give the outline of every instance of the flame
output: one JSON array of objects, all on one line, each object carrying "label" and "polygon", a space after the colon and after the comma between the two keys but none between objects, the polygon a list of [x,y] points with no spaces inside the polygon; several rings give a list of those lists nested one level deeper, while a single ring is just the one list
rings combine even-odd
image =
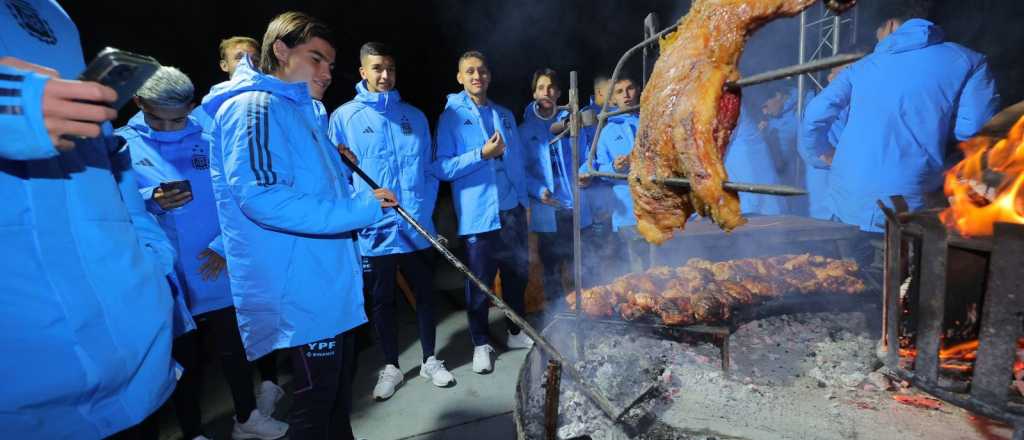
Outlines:
[{"label": "flame", "polygon": [[994,223],[999,222],[1024,224],[1024,195],[1019,192],[1024,182],[1024,116],[1013,125],[1005,139],[980,136],[961,142],[960,147],[966,158],[946,173],[944,188],[951,206],[939,214],[941,219],[948,227],[956,229],[963,236],[989,236],[993,234]]},{"label": "flame", "polygon": [[[979,345],[979,341],[975,339],[944,348],[939,350],[940,369],[947,371],[970,372],[973,370],[973,362],[977,356],[977,349]],[[899,348],[898,353],[901,358],[910,359],[916,358],[918,351],[914,348]],[[1013,366],[1013,372],[1016,375],[1024,371],[1024,359],[1020,359],[1020,352]],[[1017,339],[1018,349],[1024,349],[1024,337]]]}]

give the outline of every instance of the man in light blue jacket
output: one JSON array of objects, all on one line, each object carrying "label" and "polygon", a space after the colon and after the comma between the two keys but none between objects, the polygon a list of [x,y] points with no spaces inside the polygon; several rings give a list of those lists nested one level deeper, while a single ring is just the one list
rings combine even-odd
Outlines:
[{"label": "man in light blue jacket", "polygon": [[[402,100],[395,86],[397,78],[394,54],[387,45],[371,41],[362,46],[359,52],[361,81],[356,84],[356,97],[333,112],[330,119],[329,137],[335,145],[343,146],[357,158],[360,167],[380,185],[393,189],[402,201],[402,205],[430,234],[436,234],[432,218],[439,182],[431,171],[432,147],[428,122],[421,111]],[[433,273],[434,252],[429,242],[393,211],[388,211],[381,220],[358,232],[359,247],[363,260],[364,274],[371,291],[371,321],[377,334],[386,365],[380,373],[372,395],[380,401],[389,398],[403,381],[404,375],[399,368],[399,353],[395,319],[395,301],[396,279],[399,268],[414,291],[422,357],[420,375],[440,387],[450,385],[455,379],[435,355],[435,319],[433,313]],[[355,178],[352,185],[357,193],[370,191],[368,184],[360,178]]]},{"label": "man in light blue jacket", "polygon": [[[459,58],[457,80],[465,88],[461,93],[448,95],[447,104],[438,121],[433,168],[434,175],[440,179],[451,182],[454,204],[458,220],[458,232],[466,243],[468,268],[485,283],[491,284],[500,269],[503,299],[518,313],[525,314],[524,295],[528,269],[526,207],[528,202],[524,164],[525,158],[514,117],[510,111],[488,99],[487,90],[492,78],[483,53],[470,50]],[[489,297],[467,281],[465,289],[471,338],[474,345],[473,371],[482,374],[493,370],[492,348],[488,331]],[[533,342],[510,321],[506,320],[508,328],[506,344],[509,348],[527,348]]]},{"label": "man in light blue jacket", "polygon": [[[270,417],[274,409],[273,403],[284,393],[273,388],[275,395],[261,400],[265,407],[258,408],[252,381],[252,369],[246,357],[239,332],[225,268],[225,262],[209,170],[209,143],[201,128],[189,114],[193,107],[194,88],[188,76],[176,68],[163,66],[140,88],[134,99],[141,111],[115,133],[126,141],[137,174],[140,193],[147,202],[147,208],[158,220],[178,254],[174,267],[178,285],[188,300],[188,307],[198,326],[198,331],[178,336],[173,345],[173,356],[185,369],[173,396],[184,439],[202,438],[202,416],[200,408],[200,392],[202,379],[199,338],[203,337],[219,356],[222,371],[231,391],[235,410],[234,437],[278,438],[286,434],[287,425]],[[188,190],[171,189],[165,192],[163,186],[174,182],[188,182]]]},{"label": "man in light blue jacket", "polygon": [[275,17],[264,34],[259,73],[241,64],[227,87],[207,96],[202,105],[214,118],[210,158],[214,192],[229,271],[230,285],[246,352],[250,361],[278,348],[291,348],[292,361],[297,375],[289,422],[291,439],[353,438],[348,418],[351,405],[351,383],[355,357],[352,329],[367,321],[363,308],[361,271],[353,232],[382,219],[384,209],[395,205],[396,197],[386,189],[352,195],[347,184],[348,175],[336,150],[314,115],[313,99],[320,99],[331,82],[335,53],[329,29],[320,21],[303,13],[287,12]]},{"label": "man in light blue jacket", "polygon": [[[782,162],[778,154],[778,150],[769,145],[751,114],[750,107],[745,105],[741,109],[737,126],[733,131],[726,152],[724,164],[730,180],[773,185],[785,183],[782,175],[783,167],[777,166]],[[740,205],[744,214],[765,215],[781,215],[787,213],[787,202],[786,197],[740,192]]]},{"label": "man in light blue jacket", "polygon": [[927,207],[926,196],[941,189],[943,172],[948,168],[952,142],[972,137],[997,110],[998,96],[984,56],[957,44],[944,41],[944,33],[937,25],[923,18],[924,12],[895,0],[884,5],[886,21],[877,30],[879,42],[873,53],[844,70],[808,105],[798,141],[807,148],[821,149],[814,157],[824,155],[829,131],[845,109],[849,108],[847,123],[839,137],[829,176],[829,198],[836,220],[859,226],[862,231],[878,233],[883,230],[884,218],[875,201],[887,202],[891,195],[902,195],[913,211]]},{"label": "man in light blue jacket", "polygon": [[[846,107],[833,122],[828,132],[827,145],[819,146],[813,146],[798,142],[798,150],[805,164],[805,187],[808,193],[808,215],[813,218],[824,220],[830,220],[833,216],[833,210],[829,205],[828,188],[829,162],[833,156],[836,145],[845,125],[850,109]],[[838,74],[845,69],[848,65],[832,68],[828,78],[829,82],[833,81]],[[809,98],[807,107],[822,110],[823,106],[809,104],[817,99],[816,95]],[[812,115],[804,117],[817,118]]]},{"label": "man in light blue jacket", "polygon": [[[221,40],[219,47],[219,67],[230,79],[237,67],[247,58],[254,60],[258,60],[259,44],[255,39],[249,37],[239,36],[235,36]],[[197,106],[192,110],[191,115],[196,122],[202,127],[204,132],[208,132],[211,127],[213,115],[209,115],[201,106]],[[211,88],[211,93],[219,86],[226,83],[220,83]]]},{"label": "man in light blue jacket", "polygon": [[[543,281],[545,296],[551,301],[560,301],[563,296],[562,275],[563,266],[572,267],[573,255],[573,209],[572,172],[582,164],[582,155],[579,163],[573,164],[571,146],[567,137],[551,144],[555,135],[550,132],[551,125],[557,121],[569,117],[567,112],[558,110],[557,105],[561,90],[557,80],[557,74],[553,69],[546,68],[535,71],[531,84],[533,101],[526,106],[523,121],[519,128],[519,136],[526,152],[526,163],[527,189],[531,198],[530,209],[530,230],[538,235],[538,249],[544,274]],[[591,212],[587,206],[580,206],[580,226],[585,229],[591,225]]]},{"label": "man in light blue jacket", "polygon": [[[621,240],[621,247],[619,251],[619,259],[628,263],[627,271],[635,273],[645,270],[650,267],[650,246],[639,234],[636,229],[637,223],[633,208],[633,202],[627,180],[609,180],[614,196],[612,203],[612,227]],[[600,172],[629,174],[629,158],[634,145],[639,119],[639,115],[634,111],[609,118],[600,136],[594,165]],[[621,78],[612,87],[612,99],[617,107],[627,107],[636,105],[639,93],[633,79]],[[611,267],[623,267],[623,265],[614,265]]]},{"label": "man in light blue jacket", "polygon": [[61,79],[78,77],[85,67],[78,31],[66,13],[52,0],[9,1],[0,11],[0,91],[0,155],[0,244],[0,377],[5,378],[0,398],[0,431],[6,439],[97,439],[121,433],[124,437],[155,438],[154,412],[169,398],[174,386],[175,366],[171,356],[171,291],[166,277],[172,270],[174,251],[156,222],[145,210],[127,154],[114,140],[109,122],[117,113],[104,105],[117,99],[115,91],[97,84]]}]

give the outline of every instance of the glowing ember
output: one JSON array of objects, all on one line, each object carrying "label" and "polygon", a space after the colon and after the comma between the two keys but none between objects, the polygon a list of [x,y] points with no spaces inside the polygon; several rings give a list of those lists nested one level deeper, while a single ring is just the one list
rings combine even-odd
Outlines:
[{"label": "glowing ember", "polygon": [[960,147],[966,157],[946,174],[944,187],[951,206],[939,215],[942,220],[949,228],[954,228],[964,236],[989,236],[993,234],[994,223],[1000,222],[1024,224],[1024,195],[1020,192],[1024,179],[1024,116],[1011,129],[1005,139],[979,136],[961,143]]},{"label": "glowing ember", "polygon": [[[967,373],[973,370],[973,361],[976,359],[979,340],[972,340],[941,349],[939,350],[940,369],[947,371],[954,371]],[[1020,357],[1021,350],[1024,349],[1024,338],[1018,338],[1018,358],[1015,360],[1013,373],[1017,376],[1024,372],[1024,361]],[[917,354],[917,350],[913,348],[899,348],[899,357],[909,360],[916,358]]]}]

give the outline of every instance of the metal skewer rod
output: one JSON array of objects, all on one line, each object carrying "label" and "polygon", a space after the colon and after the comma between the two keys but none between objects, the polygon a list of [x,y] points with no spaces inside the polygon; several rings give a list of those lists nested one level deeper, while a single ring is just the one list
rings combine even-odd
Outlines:
[{"label": "metal skewer rod", "polygon": [[852,54],[842,54],[809,62],[781,68],[742,78],[734,82],[726,83],[726,87],[733,88],[738,88],[750,86],[802,74],[831,68],[851,63],[863,58],[866,54],[864,53],[854,53]]},{"label": "metal skewer rod", "polygon": [[[864,57],[865,53],[856,53],[839,55],[811,62],[799,64],[769,71],[743,78],[735,82],[726,83],[726,88],[740,88],[755,85],[805,73],[822,70],[854,62]],[[597,117],[602,120],[622,114],[634,112],[639,110],[641,106],[637,105],[610,112],[603,112]]]},{"label": "metal skewer rod", "polygon": [[[513,322],[535,342],[536,346],[562,365],[563,370],[575,381],[581,392],[597,405],[613,422],[619,422],[620,413],[614,409],[609,400],[597,391],[561,353],[527,321],[510,308],[508,304],[499,297],[444,245],[431,234],[413,217],[401,205],[392,208],[436,249],[443,255],[445,259],[470,280],[473,284],[487,295],[493,303]],[[375,190],[381,187],[359,167],[344,155],[340,155],[344,164],[367,183],[369,187]],[[582,298],[578,303],[582,306]]]},{"label": "metal skewer rod", "polygon": [[[723,188],[732,191],[753,193],[786,196],[792,196],[807,195],[806,190],[786,185],[770,185],[727,181],[723,183]],[[682,188],[691,188],[691,182],[685,178],[650,178],[651,182]],[[601,172],[588,172],[590,173],[581,174],[581,178],[597,177],[624,180],[629,180],[630,176],[625,174]],[[639,177],[633,180],[639,181]]]}]

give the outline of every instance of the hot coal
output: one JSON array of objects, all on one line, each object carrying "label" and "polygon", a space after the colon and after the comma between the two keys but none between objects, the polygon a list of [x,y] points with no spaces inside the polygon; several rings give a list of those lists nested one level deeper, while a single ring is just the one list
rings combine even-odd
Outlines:
[{"label": "hot coal", "polygon": [[[627,428],[615,426],[563,378],[558,438],[618,439],[622,438],[669,439],[840,439],[857,438],[890,439],[985,438],[975,430],[966,412],[951,405],[928,409],[897,402],[886,388],[892,387],[888,377],[880,373],[875,351],[878,334],[862,312],[808,313],[771,317],[742,324],[729,338],[732,362],[729,371],[722,371],[720,349],[711,343],[674,341],[621,326],[605,326],[587,333],[583,360],[575,365],[619,407],[654,382],[659,394],[627,415]],[[521,384],[528,389],[526,405],[521,408],[524,438],[543,438],[543,395],[540,378]],[[917,394],[911,389],[898,388],[897,393],[917,401]],[[570,325],[559,329],[561,335],[569,334]]]}]

